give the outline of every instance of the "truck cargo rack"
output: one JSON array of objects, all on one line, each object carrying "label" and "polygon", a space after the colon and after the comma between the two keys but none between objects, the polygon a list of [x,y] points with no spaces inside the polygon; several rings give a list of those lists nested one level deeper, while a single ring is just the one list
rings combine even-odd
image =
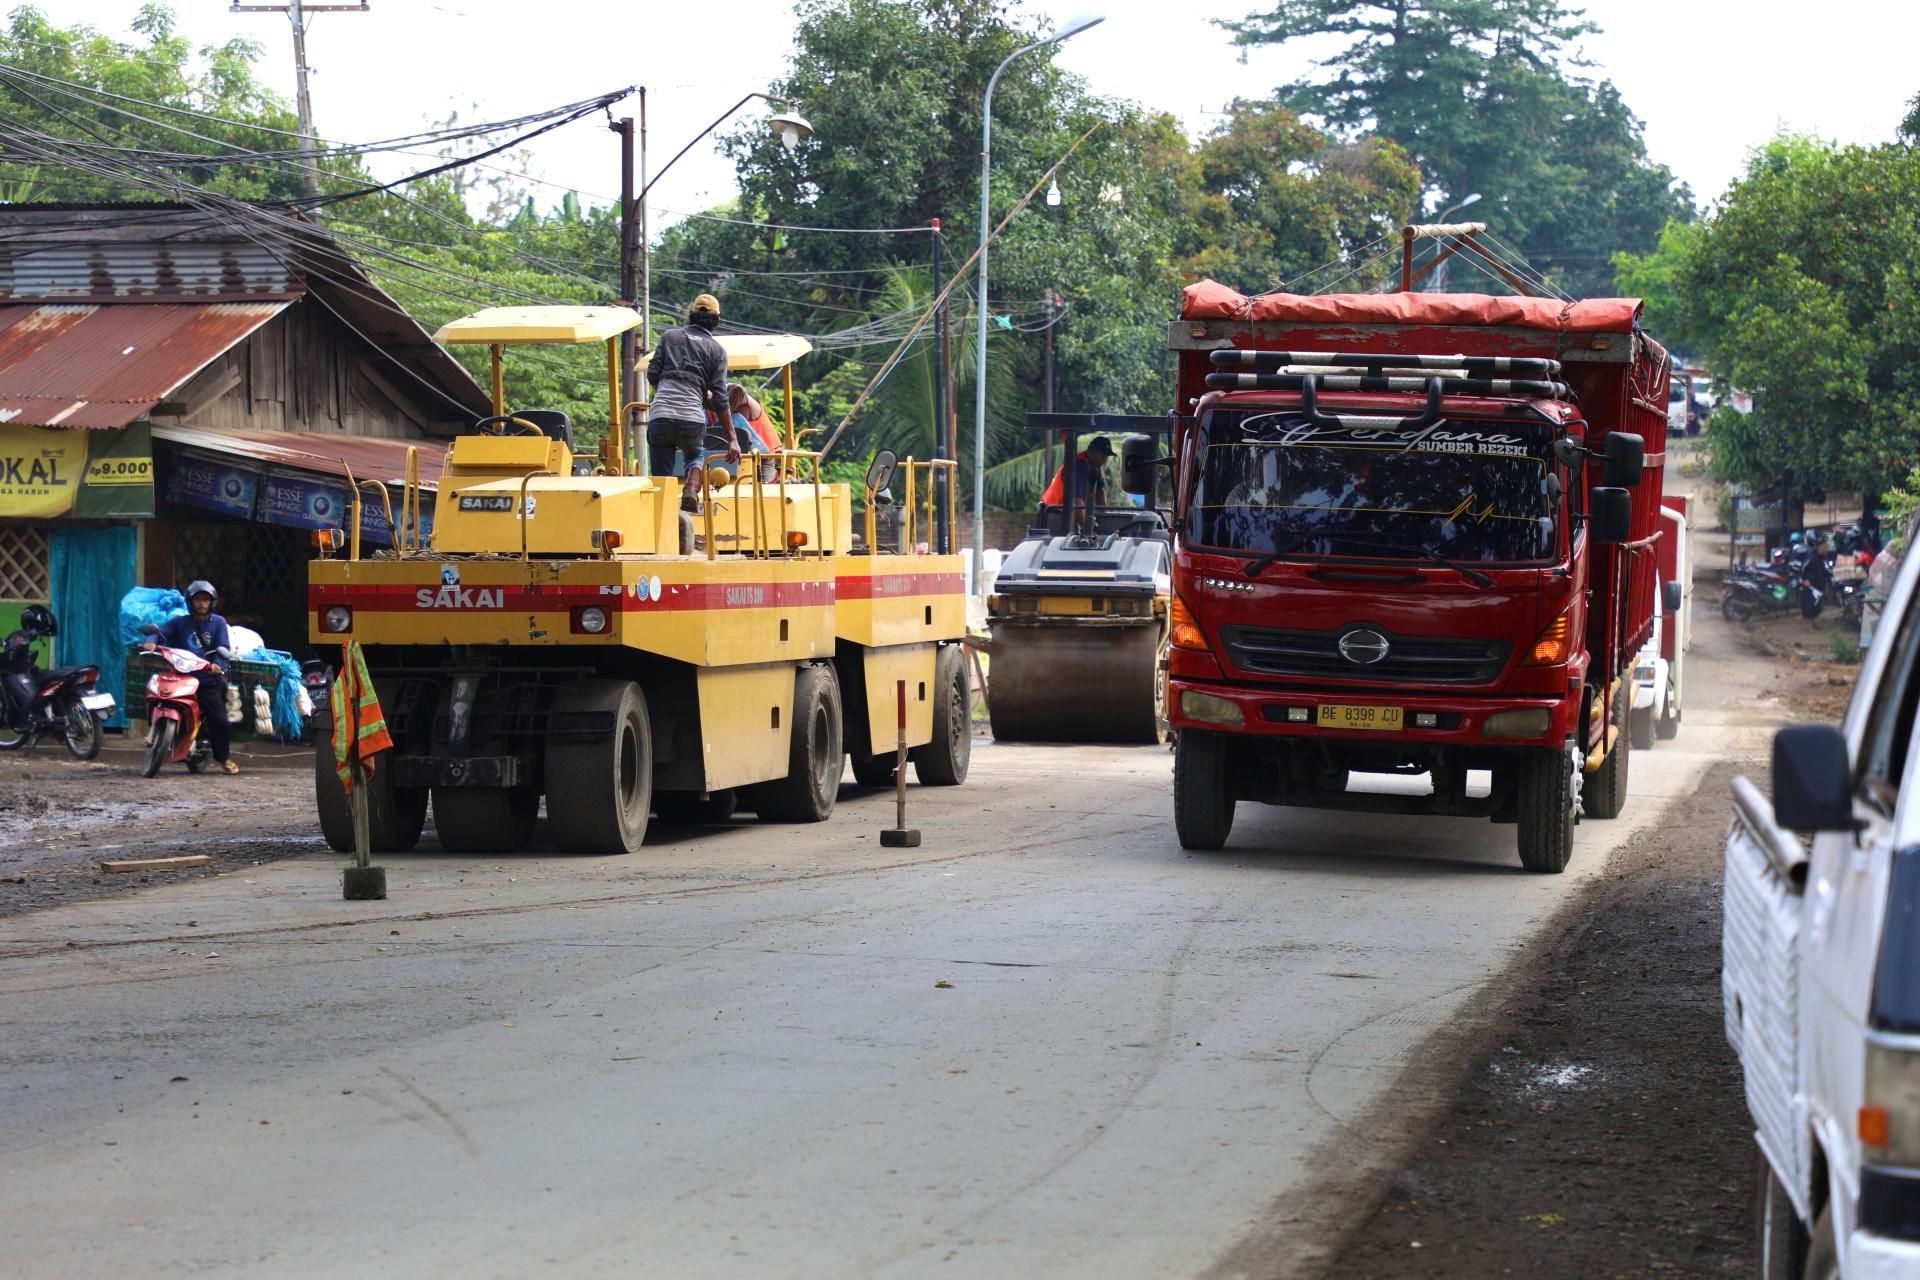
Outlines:
[{"label": "truck cargo rack", "polygon": [[1301,391],[1310,380],[1322,391],[1399,393],[1425,393],[1436,379],[1443,395],[1474,396],[1523,396],[1571,400],[1571,389],[1559,379],[1560,361],[1542,358],[1451,355],[1399,355],[1366,353],[1269,351],[1228,348],[1208,353],[1216,370],[1205,375],[1205,385],[1211,389]]}]

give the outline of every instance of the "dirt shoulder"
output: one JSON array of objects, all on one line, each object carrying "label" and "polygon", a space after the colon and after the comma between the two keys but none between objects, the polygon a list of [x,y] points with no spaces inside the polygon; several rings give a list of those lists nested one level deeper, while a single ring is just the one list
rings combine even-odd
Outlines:
[{"label": "dirt shoulder", "polygon": [[1379,1205],[1350,1236],[1326,1275],[1390,1280],[1511,1275],[1708,1276],[1744,1274],[1747,1246],[1748,1127],[1738,1065],[1724,1039],[1720,993],[1721,865],[1729,778],[1759,761],[1718,765],[1664,827],[1642,833],[1618,851],[1569,931],[1539,961],[1541,978],[1496,1050],[1476,1063],[1450,1111],[1425,1135]]},{"label": "dirt shoulder", "polygon": [[[112,736],[98,760],[73,761],[58,744],[44,745],[32,753],[0,758],[0,917],[129,892],[154,883],[227,874],[274,860],[323,850],[312,815],[312,754],[304,748],[236,747],[234,755],[244,771],[235,777],[209,770],[196,776],[175,763],[150,780],[140,776],[138,742]],[[167,856],[206,853],[213,861],[207,867],[142,874],[105,874],[98,864],[104,859]]]}]

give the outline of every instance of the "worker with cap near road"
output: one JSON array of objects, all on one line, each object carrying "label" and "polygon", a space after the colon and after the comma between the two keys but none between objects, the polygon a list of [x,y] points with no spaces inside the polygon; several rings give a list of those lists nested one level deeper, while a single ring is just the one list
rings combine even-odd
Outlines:
[{"label": "worker with cap near road", "polygon": [[189,612],[163,622],[143,647],[151,651],[157,643],[190,652],[212,664],[216,670],[199,674],[198,693],[202,725],[215,760],[227,774],[237,774],[240,768],[230,757],[230,729],[227,717],[227,669],[232,647],[227,620],[213,612],[217,592],[212,584],[204,579],[191,582],[186,591]]},{"label": "worker with cap near road", "polygon": [[[1090,498],[1094,505],[1105,505],[1107,498],[1104,477],[1104,465],[1113,455],[1113,446],[1106,436],[1097,436],[1074,457],[1076,508],[1084,509]],[[1057,471],[1044,491],[1041,500],[1043,505],[1058,506],[1064,503],[1066,467],[1064,463]]]},{"label": "worker with cap near road", "polygon": [[[727,354],[713,333],[720,320],[720,304],[713,295],[702,293],[692,302],[686,324],[665,330],[650,356],[646,374],[653,393],[649,410],[649,442],[653,475],[672,475],[677,458],[686,459],[682,509],[697,512],[704,474],[704,460],[709,450],[726,453],[729,463],[738,462],[739,450],[731,431],[727,387]],[[709,439],[709,412],[720,425]]]}]

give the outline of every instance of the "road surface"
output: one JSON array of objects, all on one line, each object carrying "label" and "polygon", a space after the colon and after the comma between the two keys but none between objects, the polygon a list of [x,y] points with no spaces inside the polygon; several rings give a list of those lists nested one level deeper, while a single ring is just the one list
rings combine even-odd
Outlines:
[{"label": "road surface", "polygon": [[[389,856],[389,901],[341,902],[336,860],[314,855],[1,920],[0,1254],[9,1277],[351,1275],[786,1277],[1309,1275],[1364,1209],[1370,1174],[1392,1165],[1442,1091],[1451,1031],[1469,1025],[1614,848],[1691,790],[1716,758],[1761,742],[1777,711],[1755,701],[1705,635],[1683,736],[1634,758],[1627,816],[1583,823],[1566,876],[1522,873],[1510,826],[1243,807],[1228,851],[1190,856],[1173,839],[1165,750],[980,745],[967,786],[912,793],[921,849],[880,849],[892,795],[847,791],[829,824],[672,829],[634,858]],[[283,805],[307,805],[304,776],[290,774]]]}]

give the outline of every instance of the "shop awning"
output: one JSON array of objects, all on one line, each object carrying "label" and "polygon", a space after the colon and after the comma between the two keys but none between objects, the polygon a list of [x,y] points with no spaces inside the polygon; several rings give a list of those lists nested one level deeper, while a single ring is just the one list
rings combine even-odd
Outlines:
[{"label": "shop awning", "polygon": [[253,302],[0,305],[0,423],[28,426],[83,428],[121,428],[142,417],[165,397],[290,304],[285,300]]},{"label": "shop awning", "polygon": [[426,439],[411,440],[331,434],[286,432],[238,432],[156,423],[153,428],[153,439],[204,452],[225,455],[251,464],[284,467],[343,478],[350,473],[357,480],[375,480],[395,486],[404,481],[408,447],[419,450],[419,473],[422,489],[435,490],[447,446],[446,442]]}]

